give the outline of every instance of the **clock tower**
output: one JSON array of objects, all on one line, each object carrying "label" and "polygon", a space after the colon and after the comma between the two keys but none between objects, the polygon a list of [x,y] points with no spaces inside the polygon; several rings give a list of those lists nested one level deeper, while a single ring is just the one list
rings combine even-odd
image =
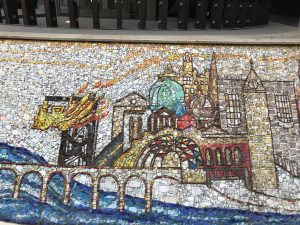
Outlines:
[{"label": "clock tower", "polygon": [[277,189],[277,178],[275,168],[274,157],[274,153],[272,141],[272,137],[269,116],[266,91],[261,80],[258,76],[253,67],[253,62],[251,59],[251,68],[244,87],[244,94],[245,104],[247,115],[248,138],[249,144],[251,161],[252,165],[252,184],[254,190],[263,192],[264,190],[273,189]]}]

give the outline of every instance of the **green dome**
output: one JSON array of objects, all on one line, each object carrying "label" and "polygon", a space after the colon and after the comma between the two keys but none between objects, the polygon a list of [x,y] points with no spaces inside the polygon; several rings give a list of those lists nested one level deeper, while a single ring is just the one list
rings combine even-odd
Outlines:
[{"label": "green dome", "polygon": [[150,109],[154,111],[162,108],[166,108],[171,111],[174,111],[178,106],[179,105],[185,105],[184,100],[184,91],[181,85],[175,81],[174,81],[169,78],[159,79],[156,83],[155,82],[151,88],[150,93]]}]

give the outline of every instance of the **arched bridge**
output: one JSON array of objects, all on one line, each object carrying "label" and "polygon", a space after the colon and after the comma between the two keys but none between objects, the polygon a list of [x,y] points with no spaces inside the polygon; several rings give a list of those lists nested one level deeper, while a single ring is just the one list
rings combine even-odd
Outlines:
[{"label": "arched bridge", "polygon": [[63,200],[64,204],[68,204],[70,199],[71,189],[71,182],[76,176],[82,174],[91,177],[92,183],[92,203],[91,205],[93,209],[97,209],[99,201],[100,182],[102,178],[111,177],[116,180],[118,187],[118,211],[123,212],[125,208],[125,190],[127,182],[132,178],[136,177],[142,180],[145,186],[145,212],[151,212],[152,208],[152,196],[153,186],[156,179],[165,178],[172,179],[181,182],[181,169],[114,169],[107,169],[83,167],[60,167],[49,165],[18,164],[8,164],[2,163],[0,166],[0,170],[8,170],[14,173],[16,178],[13,186],[14,190],[13,197],[18,199],[22,182],[22,181],[27,174],[35,173],[41,176],[41,185],[40,200],[43,204],[47,202],[47,194],[49,182],[54,174],[61,174],[64,178],[64,195]]}]

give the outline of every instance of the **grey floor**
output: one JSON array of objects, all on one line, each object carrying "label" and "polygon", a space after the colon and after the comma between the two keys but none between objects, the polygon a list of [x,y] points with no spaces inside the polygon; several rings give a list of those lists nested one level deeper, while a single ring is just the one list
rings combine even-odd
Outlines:
[{"label": "grey floor", "polygon": [[69,26],[69,17],[58,17],[58,27],[54,28],[50,28],[46,27],[46,21],[44,17],[38,17],[38,26],[24,26],[22,18],[20,19],[20,23],[15,25],[6,25],[5,20],[0,25],[0,38],[16,38],[35,39],[74,40],[108,41],[110,40],[115,41],[119,40],[124,41],[140,41],[155,42],[159,41],[164,42],[188,42],[193,43],[197,42],[220,43],[254,43],[262,44],[266,43],[281,44],[300,44],[300,28],[295,26],[290,26],[272,21],[267,25],[261,27],[229,30],[223,29],[222,30],[210,29],[207,23],[206,29],[195,29],[193,20],[189,20],[189,29],[185,31],[177,29],[177,18],[169,18],[168,23],[168,30],[162,30],[158,29],[158,21],[147,21],[147,30],[140,30],[137,28],[138,24],[137,20],[131,20],[125,19],[123,22],[123,30],[116,30],[116,19],[100,19],[101,29],[93,29],[93,25],[92,18],[79,17],[79,29],[71,29]]}]

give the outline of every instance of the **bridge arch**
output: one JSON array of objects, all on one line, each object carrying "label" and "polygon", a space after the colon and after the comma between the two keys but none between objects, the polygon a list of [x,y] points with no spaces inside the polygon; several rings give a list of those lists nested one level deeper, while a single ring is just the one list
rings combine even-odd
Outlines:
[{"label": "bridge arch", "polygon": [[[5,178],[4,178],[6,182],[7,182],[9,178],[6,176],[12,176],[11,186],[10,189],[10,193],[11,191],[10,195],[13,197],[14,190],[16,183],[17,174],[15,170],[11,168],[5,168],[5,167],[0,169],[0,177],[3,176],[5,176]],[[4,185],[2,184],[0,189],[3,188],[5,188],[9,186],[5,184]],[[10,175],[6,174],[7,172],[11,173]]]},{"label": "bridge arch", "polygon": [[54,175],[58,174],[62,176],[63,176],[64,180],[65,183],[66,179],[66,176],[64,172],[60,171],[53,171],[49,173],[48,176],[47,183],[49,183],[51,179]]},{"label": "bridge arch", "polygon": [[151,184],[155,182],[156,180],[161,179],[167,179],[175,181],[179,183],[181,183],[181,180],[177,178],[171,176],[165,175],[161,175],[163,176],[158,176],[154,177],[151,181]]},{"label": "bridge arch", "polygon": [[85,175],[91,178],[92,182],[96,181],[95,180],[95,178],[92,173],[81,171],[82,172],[77,172],[73,174],[72,174],[71,178],[71,182],[76,176],[81,175]]},{"label": "bridge arch", "polygon": [[22,184],[23,179],[28,175],[31,174],[36,174],[42,178],[43,180],[43,177],[41,173],[39,171],[35,170],[32,170],[28,171],[22,174],[20,180]]},{"label": "bridge arch", "polygon": [[[123,195],[125,196],[124,201],[126,201],[124,203],[125,209],[130,210],[130,206],[134,206],[138,209],[136,210],[141,212],[148,209],[145,208],[147,207],[146,202],[148,190],[148,187],[147,182],[145,178],[137,174],[134,175],[131,175],[125,180],[124,185],[124,191]],[[134,183],[137,185],[137,183],[141,184],[143,187],[141,188],[137,186],[132,186],[131,187],[132,190],[128,190],[129,185],[127,185],[131,182],[134,182],[134,180],[137,181],[138,179],[138,182]],[[139,204],[144,206],[142,211],[140,211]],[[131,191],[130,196],[128,195],[126,197],[126,194]],[[137,192],[140,190],[142,190],[142,192]]]},{"label": "bridge arch", "polygon": [[125,189],[127,185],[130,180],[136,178],[142,181],[145,186],[145,193],[147,190],[147,182],[145,178],[144,177],[137,174],[133,175],[130,175],[129,178],[128,176],[124,183],[124,185]]},{"label": "bridge arch", "polygon": [[102,182],[100,181],[107,178],[111,178],[116,182],[117,186],[117,191],[121,190],[120,189],[120,182],[116,176],[112,174],[106,174],[104,175],[100,175],[98,179],[97,180],[98,187],[101,188],[100,183]]},{"label": "bridge arch", "polygon": [[[97,206],[99,206],[99,208],[107,209],[108,208],[113,208],[117,209],[120,196],[121,187],[118,179],[115,175],[111,174],[107,174],[103,175],[100,175],[98,179],[97,178],[98,189],[98,193],[99,193],[97,201]],[[109,188],[105,187],[107,182],[110,186]],[[112,183],[113,184],[115,188],[111,187]]]},{"label": "bridge arch", "polygon": [[8,171],[12,172],[15,176],[17,176],[17,172],[13,169],[8,167],[2,167],[1,166],[0,171],[4,170],[2,171]]},{"label": "bridge arch", "polygon": [[176,137],[172,134],[168,134],[159,136],[151,140],[142,150],[136,162],[136,167],[141,168],[164,168],[162,167],[171,168],[196,169],[204,165],[202,155],[201,149],[197,142],[188,137],[184,135]]},{"label": "bridge arch", "polygon": [[44,178],[42,174],[39,171],[35,170],[30,170],[21,175],[18,182],[16,182],[15,191],[16,192],[18,197],[21,193],[22,191],[22,185],[24,188],[24,180],[27,176],[32,175],[37,175],[39,178],[40,187],[39,190],[39,197],[37,197],[41,200],[42,199],[43,189],[43,184]]},{"label": "bridge arch", "polygon": [[157,195],[157,193],[161,193],[161,191],[158,191],[158,187],[156,187],[157,184],[160,180],[163,185],[161,186],[166,186],[165,191],[167,197],[168,193],[171,197],[175,197],[169,194],[171,189],[172,191],[172,187],[170,186],[176,185],[178,189],[179,188],[178,185],[181,184],[181,180],[177,178],[171,176],[165,175],[161,176],[157,176],[153,178],[150,182],[149,199],[149,203],[150,211],[153,211],[153,207],[155,210],[157,203],[156,205],[156,201],[165,201],[165,199],[159,199],[160,195]]},{"label": "bridge arch", "polygon": [[[69,201],[73,199],[71,198],[78,197],[77,202],[72,203],[79,208],[84,208],[89,206],[93,206],[93,188],[96,180],[92,173],[82,171],[74,173],[71,177],[70,181],[70,186],[69,197],[70,195]],[[81,177],[80,176],[85,177],[87,178],[85,183],[81,183],[81,182],[75,180],[76,177]],[[78,192],[82,192],[80,196],[76,196],[76,192],[77,194]],[[86,197],[83,200],[82,197]]]},{"label": "bridge arch", "polygon": [[[142,193],[140,196],[145,203],[145,211],[150,213],[150,186],[151,180],[155,180],[158,179],[157,174],[161,174],[161,176],[169,176],[181,179],[181,169],[157,169],[153,170],[137,168],[133,170],[130,170],[118,168],[91,168],[79,167],[72,171],[68,168],[59,167],[52,165],[21,164],[0,164],[0,171],[5,170],[12,171],[12,173],[17,175],[14,184],[14,193],[13,198],[17,199],[19,197],[20,189],[22,183],[27,176],[27,175],[32,174],[36,175],[38,179],[38,183],[34,181],[35,183],[34,188],[39,189],[32,193],[39,198],[40,202],[45,203],[47,202],[47,191],[49,183],[56,174],[64,176],[64,193],[63,204],[68,205],[70,201],[72,182],[78,175],[87,175],[92,186],[89,190],[93,196],[89,196],[92,200],[91,208],[96,209],[97,207],[96,201],[98,193],[98,182],[106,177],[113,177],[117,184],[118,194],[118,210],[123,213],[125,206],[125,193],[126,191],[125,186],[134,186],[135,184],[129,184],[133,178],[137,179],[140,184],[138,188],[142,187]],[[40,196],[37,195],[40,191]],[[90,200],[88,200],[89,204]]]},{"label": "bridge arch", "polygon": [[[45,192],[46,199],[45,202],[47,202],[49,198],[48,198],[50,194],[51,194],[49,190],[49,186],[51,186],[51,183],[55,177],[56,176],[61,176],[63,180],[61,182],[62,187],[61,188],[59,183],[56,183],[55,186],[56,190],[53,190],[54,192],[59,191],[61,195],[61,200],[63,201],[65,195],[66,189],[66,185],[67,179],[65,174],[61,171],[54,171],[48,174],[46,183],[44,192]],[[55,178],[58,179],[60,178],[60,177]],[[62,190],[59,190],[60,189]]]}]

